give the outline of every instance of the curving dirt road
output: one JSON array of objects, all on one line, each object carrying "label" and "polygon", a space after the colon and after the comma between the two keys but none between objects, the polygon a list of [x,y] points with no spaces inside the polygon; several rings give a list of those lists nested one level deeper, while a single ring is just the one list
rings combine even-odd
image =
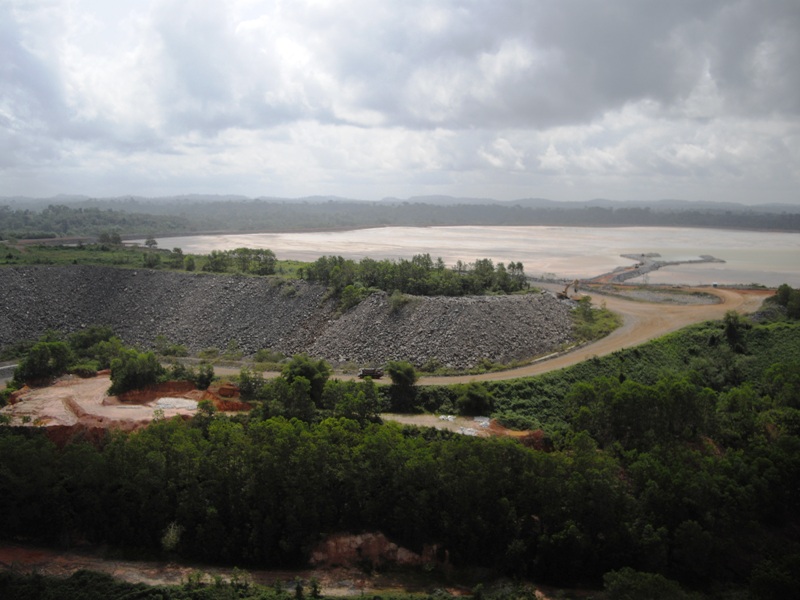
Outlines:
[{"label": "curving dirt road", "polygon": [[592,357],[605,355],[621,349],[635,346],[695,323],[722,318],[727,311],[732,310],[742,313],[749,313],[758,309],[765,298],[774,294],[774,290],[751,290],[704,287],[700,288],[683,288],[687,292],[699,292],[717,296],[720,302],[712,304],[677,305],[628,300],[617,296],[604,295],[594,290],[590,292],[595,305],[604,302],[607,308],[623,316],[623,325],[609,335],[599,340],[558,356],[515,369],[477,375],[442,377],[424,377],[419,379],[419,385],[443,385],[476,381],[495,381],[537,375],[576,364]]}]

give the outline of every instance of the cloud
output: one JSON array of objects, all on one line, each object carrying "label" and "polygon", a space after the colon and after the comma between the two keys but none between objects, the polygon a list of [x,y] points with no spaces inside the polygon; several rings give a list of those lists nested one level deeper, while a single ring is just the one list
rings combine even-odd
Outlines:
[{"label": "cloud", "polygon": [[256,195],[331,193],[372,197],[442,193],[510,198],[548,193],[555,198],[674,196],[679,192],[698,199],[709,189],[719,198],[748,200],[761,185],[774,196],[758,200],[794,201],[800,161],[800,69],[800,13],[795,0],[613,1],[544,0],[404,2],[273,0],[109,2],[97,0],[11,0],[0,5],[0,168],[10,193],[175,193],[195,181],[205,190]]}]

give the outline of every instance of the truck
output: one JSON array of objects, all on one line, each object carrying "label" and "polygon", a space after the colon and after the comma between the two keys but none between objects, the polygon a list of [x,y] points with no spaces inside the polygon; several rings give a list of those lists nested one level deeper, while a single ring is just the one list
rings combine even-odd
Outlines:
[{"label": "truck", "polygon": [[357,376],[362,379],[366,377],[370,377],[374,379],[380,379],[383,375],[383,369],[378,367],[373,368],[361,368],[358,373]]}]

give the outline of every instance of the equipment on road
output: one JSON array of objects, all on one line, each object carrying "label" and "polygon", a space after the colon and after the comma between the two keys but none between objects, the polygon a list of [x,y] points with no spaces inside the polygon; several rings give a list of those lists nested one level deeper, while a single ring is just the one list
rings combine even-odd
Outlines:
[{"label": "equipment on road", "polygon": [[557,292],[557,297],[560,299],[570,299],[569,292],[569,286],[573,286],[574,291],[577,295],[579,280],[575,279],[572,283],[567,283],[563,291],[561,292]]},{"label": "equipment on road", "polygon": [[361,368],[358,373],[357,376],[362,379],[366,377],[370,377],[374,379],[380,379],[383,375],[383,369],[379,368]]}]

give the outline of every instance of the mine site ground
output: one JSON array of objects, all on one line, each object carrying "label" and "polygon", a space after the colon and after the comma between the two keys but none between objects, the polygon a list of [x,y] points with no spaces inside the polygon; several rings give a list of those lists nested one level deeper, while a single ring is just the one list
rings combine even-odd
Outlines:
[{"label": "mine site ground", "polygon": [[[420,378],[420,385],[439,385],[527,377],[562,368],[624,348],[632,347],[694,323],[721,318],[728,311],[753,313],[773,291],[764,289],[674,288],[667,290],[599,285],[581,291],[590,293],[595,304],[602,304],[623,317],[623,325],[605,338],[518,368],[484,374]],[[1,409],[15,425],[63,427],[68,431],[83,427],[133,429],[143,426],[157,416],[191,415],[194,410],[158,406],[156,398],[135,404],[126,404],[106,395],[110,382],[107,374],[89,379],[65,378],[48,388],[32,390],[22,395],[17,403]],[[85,569],[107,573],[124,580],[159,585],[178,585],[198,570],[213,576],[231,577],[232,569],[168,562],[129,561],[106,557],[104,548],[64,551],[32,547],[4,542],[0,547],[0,569],[63,576]],[[258,570],[250,572],[254,582],[266,584],[281,580],[286,586],[299,579],[308,582],[312,577],[318,580],[325,596],[353,596],[367,593],[420,592],[436,587],[444,588],[454,594],[468,594],[470,590],[455,585],[448,579],[433,581],[436,575],[397,571],[365,573],[356,567],[295,571]],[[432,415],[383,415],[387,420],[446,429],[474,435],[519,435],[488,421]],[[556,597],[560,592],[539,588],[536,594],[541,599]],[[236,368],[216,368],[217,374],[227,376],[239,373]],[[575,598],[583,596],[580,591],[572,591]],[[343,378],[353,375],[333,374]]]},{"label": "mine site ground", "polygon": [[[628,299],[618,291],[608,295],[591,290],[592,300],[623,316],[623,325],[606,337],[591,343],[545,357],[522,367],[474,375],[420,377],[419,385],[443,385],[476,381],[493,381],[538,375],[549,371],[563,368],[593,357],[608,354],[620,349],[632,347],[694,323],[720,318],[729,310],[745,313],[756,311],[764,299],[774,292],[767,290],[726,289],[709,287],[681,289],[678,296],[674,290],[665,294],[669,302],[656,302]],[[162,402],[157,398],[137,404],[124,403],[105,394],[111,383],[107,375],[89,379],[66,377],[47,388],[33,389],[19,395],[16,403],[3,408],[0,412],[10,418],[12,425],[56,427],[115,428],[130,430],[145,425],[158,413],[168,418],[177,415],[192,415],[193,409]],[[475,427],[468,419],[442,420],[435,415],[402,416],[403,422],[459,431],[476,429],[478,435],[489,435],[489,430]],[[216,368],[216,373],[224,377],[236,375],[240,369],[233,367]],[[345,379],[354,376],[335,372],[333,377]],[[663,299],[664,293],[654,292],[650,299]],[[706,297],[708,303],[698,304],[696,299]],[[177,396],[191,399],[191,395],[177,394]],[[682,298],[690,303],[678,305]],[[386,415],[389,419],[402,420],[397,417]],[[267,378],[278,374],[266,373]]]}]

